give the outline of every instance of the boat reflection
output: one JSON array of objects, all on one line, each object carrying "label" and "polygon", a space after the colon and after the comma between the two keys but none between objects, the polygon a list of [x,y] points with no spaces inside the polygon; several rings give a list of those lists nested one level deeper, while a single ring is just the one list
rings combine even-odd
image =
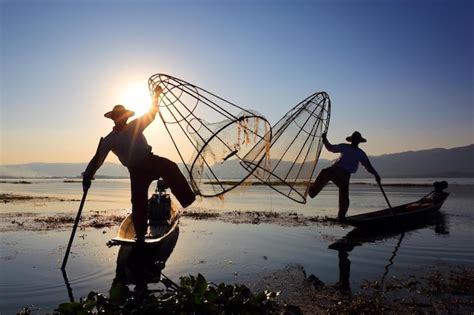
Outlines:
[{"label": "boat reflection", "polygon": [[[179,226],[176,226],[168,235],[159,242],[145,245],[137,248],[129,244],[121,245],[119,249],[116,264],[116,272],[109,293],[110,299],[118,303],[122,303],[132,294],[135,298],[146,297],[149,292],[148,285],[161,283],[162,288],[153,290],[154,291],[162,291],[168,289],[176,289],[177,285],[163,274],[162,271],[165,267],[167,262],[175,247],[179,237]],[[64,281],[70,302],[75,302],[72,288],[67,275],[66,270],[61,270]],[[133,292],[130,291],[130,285],[134,285]]]},{"label": "boat reflection", "polygon": [[162,273],[168,259],[172,253],[178,240],[179,234],[179,225],[164,239],[158,243],[154,244],[147,244],[142,247],[135,247],[131,245],[121,245],[118,253],[115,277],[113,280],[110,292],[110,296],[116,295],[117,292],[124,290],[128,292],[127,286],[131,285],[135,285],[134,292],[135,295],[146,295],[148,291],[148,285],[153,284],[164,283],[167,287],[175,285]]},{"label": "boat reflection", "polygon": [[414,222],[411,224],[404,224],[403,227],[391,227],[390,229],[378,230],[370,230],[362,228],[355,228],[342,238],[327,247],[338,252],[339,266],[339,280],[335,286],[342,291],[349,293],[351,292],[350,281],[350,274],[351,262],[349,258],[349,253],[356,247],[361,246],[366,243],[372,243],[386,240],[398,237],[398,241],[385,267],[381,280],[382,287],[390,268],[393,264],[398,251],[402,244],[403,239],[406,233],[429,227],[434,227],[435,234],[449,234],[447,219],[447,215],[443,213],[438,212],[424,222]]}]

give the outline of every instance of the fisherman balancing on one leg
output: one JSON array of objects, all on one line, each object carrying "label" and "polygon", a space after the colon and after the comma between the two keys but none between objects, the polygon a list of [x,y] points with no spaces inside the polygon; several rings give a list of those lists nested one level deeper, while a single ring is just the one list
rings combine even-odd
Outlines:
[{"label": "fisherman balancing on one leg", "polygon": [[332,145],[327,139],[326,132],[322,136],[323,142],[327,150],[334,153],[340,153],[340,156],[333,165],[322,170],[321,171],[315,181],[310,187],[308,193],[311,198],[313,198],[318,195],[325,185],[331,180],[339,189],[339,210],[338,217],[341,221],[345,218],[349,205],[349,183],[351,174],[356,172],[360,163],[371,173],[375,176],[376,181],[380,183],[381,178],[370,162],[365,152],[359,148],[359,144],[367,141],[356,130],[352,135],[345,139],[351,144],[342,143],[337,145]]},{"label": "fisherman balancing on one leg", "polygon": [[147,231],[148,188],[153,181],[162,178],[180,203],[183,208],[192,204],[195,200],[195,194],[191,189],[176,163],[162,157],[154,155],[143,134],[144,129],[153,121],[159,110],[158,99],[162,92],[162,88],[158,85],[155,90],[150,110],[142,116],[127,123],[128,119],[134,115],[133,111],[128,110],[122,105],[115,105],[113,110],[104,114],[105,117],[113,120],[115,124],[112,131],[102,140],[96,153],[89,163],[83,175],[83,187],[86,191],[90,186],[94,175],[103,163],[110,150],[116,154],[122,164],[128,168],[130,174],[131,188],[132,216],[137,242],[143,242]]}]

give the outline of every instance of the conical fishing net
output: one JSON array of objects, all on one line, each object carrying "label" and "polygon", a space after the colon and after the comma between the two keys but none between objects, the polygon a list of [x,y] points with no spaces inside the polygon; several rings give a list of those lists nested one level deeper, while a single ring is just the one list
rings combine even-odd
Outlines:
[{"label": "conical fishing net", "polygon": [[[149,78],[149,89],[152,94],[158,84],[164,89],[160,101],[160,116],[186,170],[191,186],[196,194],[205,197],[219,196],[236,187],[246,179],[258,167],[240,163],[243,157],[259,142],[269,142],[271,135],[270,125],[266,119],[256,112],[244,109],[204,89],[180,79],[164,74],[155,74]],[[263,160],[264,151],[255,155],[257,159]]]},{"label": "conical fishing net", "polygon": [[272,127],[272,133],[271,142],[261,141],[244,157],[242,162],[255,177],[278,192],[299,203],[305,203],[309,186],[313,178],[318,159],[323,145],[321,135],[328,130],[330,115],[330,100],[328,94],[324,92],[318,92],[300,102]]}]

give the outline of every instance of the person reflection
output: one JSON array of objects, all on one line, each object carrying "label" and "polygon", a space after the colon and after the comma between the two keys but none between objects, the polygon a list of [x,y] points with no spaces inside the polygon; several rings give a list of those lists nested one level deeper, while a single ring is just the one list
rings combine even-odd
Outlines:
[{"label": "person reflection", "polygon": [[113,280],[110,295],[116,297],[119,303],[125,299],[129,294],[128,285],[135,284],[133,295],[137,298],[144,297],[148,294],[148,284],[153,283],[160,283],[162,276],[162,271],[165,267],[166,263],[173,251],[177,242],[179,235],[179,227],[177,227],[168,236],[157,244],[152,244],[142,247],[138,250],[130,245],[121,245],[118,254],[115,278]]},{"label": "person reflection", "polygon": [[392,253],[392,256],[388,259],[388,263],[385,267],[385,277],[388,272],[388,268],[392,265],[400,247],[403,239],[406,233],[426,228],[433,228],[436,235],[444,236],[449,234],[449,226],[446,214],[438,212],[422,222],[413,222],[402,227],[398,226],[392,229],[388,229],[375,231],[371,231],[357,228],[351,231],[345,236],[327,247],[338,252],[339,266],[339,280],[334,286],[347,294],[351,292],[350,281],[350,276],[351,262],[349,258],[349,254],[355,247],[360,246],[366,243],[373,243],[379,241],[384,241],[390,239],[399,239]]},{"label": "person reflection", "polygon": [[336,282],[336,287],[337,287],[344,292],[351,292],[350,283],[349,278],[350,280],[350,270],[351,262],[348,257],[349,257],[348,251],[340,250],[338,251],[339,265],[339,280],[337,284]]},{"label": "person reflection", "polygon": [[338,254],[339,264],[338,263],[339,271],[339,280],[335,283],[334,287],[338,289],[343,293],[351,294],[350,279],[350,274],[351,262],[349,258],[349,252],[356,246],[360,245],[360,244],[349,239],[348,240],[347,236],[343,238],[330,245],[329,244],[329,249],[337,250]]}]

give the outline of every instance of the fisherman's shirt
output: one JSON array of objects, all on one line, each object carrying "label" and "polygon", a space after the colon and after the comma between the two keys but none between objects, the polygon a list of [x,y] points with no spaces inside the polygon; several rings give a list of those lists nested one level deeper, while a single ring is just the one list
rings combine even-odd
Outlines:
[{"label": "fisherman's shirt", "polygon": [[156,113],[150,112],[126,124],[124,128],[119,129],[115,128],[103,139],[94,157],[90,162],[83,176],[86,176],[92,178],[97,170],[102,165],[108,154],[111,151],[117,156],[122,164],[128,168],[138,166],[151,154],[152,148],[148,143],[143,133],[144,130],[153,120]]},{"label": "fisherman's shirt", "polygon": [[350,144],[342,143],[337,145],[333,145],[329,143],[325,143],[327,150],[334,153],[341,153],[340,157],[335,161],[333,165],[341,168],[350,173],[356,173],[358,168],[360,162],[370,173],[371,169],[372,169],[367,156],[363,150],[357,147],[354,147]]}]

